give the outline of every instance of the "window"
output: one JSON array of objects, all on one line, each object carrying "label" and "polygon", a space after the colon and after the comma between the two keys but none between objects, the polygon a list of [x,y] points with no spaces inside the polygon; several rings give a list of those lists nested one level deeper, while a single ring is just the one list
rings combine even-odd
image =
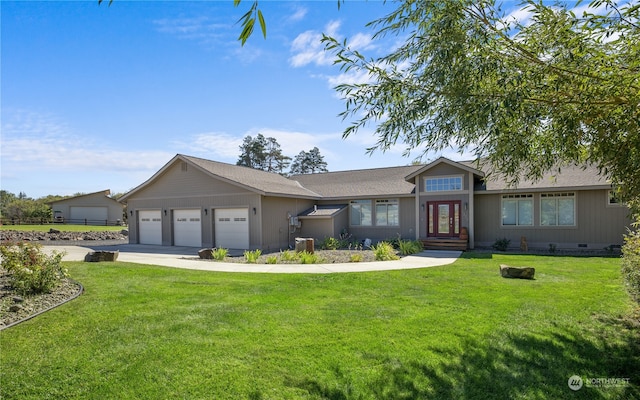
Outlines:
[{"label": "window", "polygon": [[511,195],[502,195],[502,226],[533,226],[533,194],[511,194]]},{"label": "window", "polygon": [[376,226],[399,226],[399,211],[398,200],[376,200]]},{"label": "window", "polygon": [[607,205],[610,206],[621,206],[625,204],[618,198],[618,196],[614,190],[609,190],[607,196]]},{"label": "window", "polygon": [[462,191],[462,176],[451,176],[447,177],[441,177],[425,178],[425,188],[426,192],[456,191]]},{"label": "window", "polygon": [[351,225],[360,226],[372,226],[372,209],[370,200],[356,200],[351,202]]},{"label": "window", "polygon": [[545,226],[575,226],[575,193],[553,193],[551,194],[541,194],[540,213],[540,225]]}]

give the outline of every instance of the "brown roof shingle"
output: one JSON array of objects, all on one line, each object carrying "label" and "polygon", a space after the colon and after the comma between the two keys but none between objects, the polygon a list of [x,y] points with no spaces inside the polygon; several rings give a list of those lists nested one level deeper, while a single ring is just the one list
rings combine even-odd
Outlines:
[{"label": "brown roof shingle", "polygon": [[411,174],[423,166],[418,165],[406,166],[344,171],[299,175],[295,175],[289,178],[298,182],[303,186],[322,196],[326,199],[353,198],[377,196],[394,196],[411,195],[415,190],[414,184],[406,181],[405,177]]}]

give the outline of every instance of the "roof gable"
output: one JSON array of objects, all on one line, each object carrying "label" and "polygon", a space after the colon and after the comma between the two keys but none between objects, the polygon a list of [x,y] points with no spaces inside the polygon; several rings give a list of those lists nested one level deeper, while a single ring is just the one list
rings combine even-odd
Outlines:
[{"label": "roof gable", "polygon": [[183,162],[196,168],[211,177],[244,189],[263,195],[308,198],[319,198],[319,195],[303,187],[299,184],[275,173],[271,173],[246,167],[208,160],[196,157],[178,154],[150,178],[146,181],[122,197],[121,201],[124,201],[160,179],[164,173],[178,162]]},{"label": "roof gable", "polygon": [[420,166],[421,168],[410,174],[404,178],[408,181],[412,181],[417,176],[424,173],[429,170],[439,165],[444,163],[467,172],[471,172],[475,175],[480,177],[484,177],[485,173],[479,169],[475,168],[477,162],[473,161],[456,162],[444,157],[441,157],[428,164]]},{"label": "roof gable", "polygon": [[83,198],[91,198],[89,197],[103,198],[107,201],[112,201],[119,204],[119,201],[110,197],[111,191],[108,189],[96,192],[69,197],[62,199],[50,202],[49,204],[53,205],[56,204],[60,204],[71,200],[75,200]]}]

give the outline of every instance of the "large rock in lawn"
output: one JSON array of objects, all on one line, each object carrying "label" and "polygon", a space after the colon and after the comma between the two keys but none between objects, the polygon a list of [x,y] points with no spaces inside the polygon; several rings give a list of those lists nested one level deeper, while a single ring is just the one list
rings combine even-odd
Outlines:
[{"label": "large rock in lawn", "polygon": [[531,267],[516,267],[500,264],[500,270],[501,276],[505,278],[530,279],[534,279],[535,272],[535,268]]},{"label": "large rock in lawn", "polygon": [[120,251],[96,251],[88,253],[85,257],[85,262],[99,262],[108,261],[112,262],[117,260]]}]

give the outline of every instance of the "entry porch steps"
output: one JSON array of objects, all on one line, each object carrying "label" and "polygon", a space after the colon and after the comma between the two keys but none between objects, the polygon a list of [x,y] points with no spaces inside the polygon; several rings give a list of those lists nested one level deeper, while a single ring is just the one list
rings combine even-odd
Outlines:
[{"label": "entry porch steps", "polygon": [[466,239],[452,238],[428,238],[421,240],[423,244],[425,250],[457,250],[464,251],[468,249],[468,242]]}]

